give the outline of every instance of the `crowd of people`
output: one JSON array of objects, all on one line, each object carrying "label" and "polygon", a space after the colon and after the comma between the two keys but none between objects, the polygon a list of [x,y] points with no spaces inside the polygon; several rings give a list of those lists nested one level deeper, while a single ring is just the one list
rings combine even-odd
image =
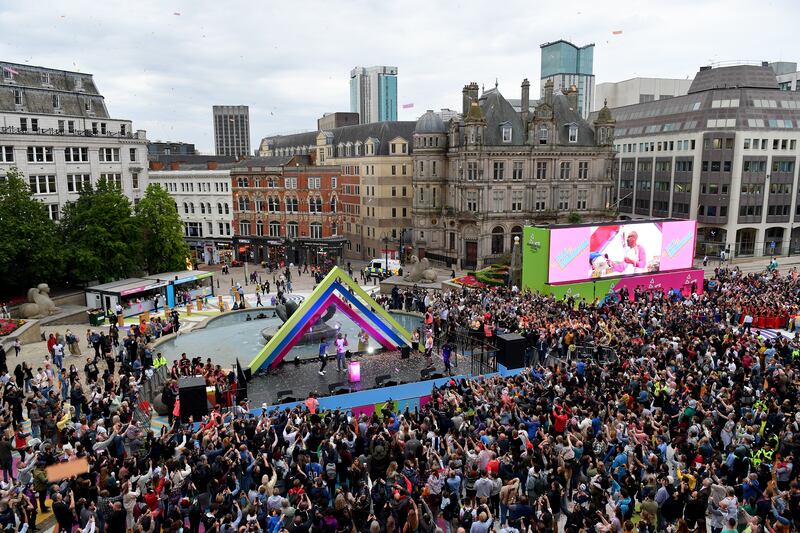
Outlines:
[{"label": "crowd of people", "polygon": [[[152,360],[145,331],[89,336],[76,347],[87,363],[83,373],[66,368],[71,355],[48,353],[41,373],[3,374],[0,452],[0,526],[10,531],[33,531],[38,513],[52,508],[60,531],[109,532],[318,532],[423,533],[558,532],[711,531],[715,533],[790,531],[800,526],[800,495],[794,458],[800,451],[800,411],[797,400],[800,347],[796,338],[750,328],[746,318],[757,314],[791,316],[798,312],[800,289],[796,273],[774,270],[745,275],[735,269],[718,269],[697,294],[636,291],[585,303],[504,289],[470,289],[439,293],[403,294],[403,306],[423,312],[425,328],[438,337],[459,327],[485,339],[509,330],[528,338],[527,368],[517,375],[453,379],[431,392],[430,401],[418,408],[398,410],[391,400],[371,415],[319,410],[315,398],[293,408],[272,410],[216,409],[201,420],[182,421],[178,415],[160,430],[143,427],[133,415]],[[208,360],[183,358],[169,367],[174,375],[200,374],[211,380],[227,380],[226,372]],[[48,480],[48,466],[87,459],[88,472],[63,479]],[[601,362],[580,355],[583,346],[603,346],[617,357]]]}]

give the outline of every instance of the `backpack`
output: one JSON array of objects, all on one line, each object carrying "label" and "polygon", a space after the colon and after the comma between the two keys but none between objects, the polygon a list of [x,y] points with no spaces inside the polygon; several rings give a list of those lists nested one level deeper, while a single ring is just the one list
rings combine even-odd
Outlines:
[{"label": "backpack", "polygon": [[466,506],[461,508],[459,515],[459,522],[465,531],[469,532],[472,524],[475,518],[475,509]]},{"label": "backpack", "polygon": [[330,462],[326,464],[325,468],[325,472],[329,480],[335,480],[337,477],[337,473],[336,464],[332,462]]}]

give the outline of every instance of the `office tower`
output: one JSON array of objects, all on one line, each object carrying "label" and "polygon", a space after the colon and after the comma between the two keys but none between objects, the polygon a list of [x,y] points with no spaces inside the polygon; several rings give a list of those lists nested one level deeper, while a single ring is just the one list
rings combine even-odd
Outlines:
[{"label": "office tower", "polygon": [[249,106],[223,106],[213,106],[214,128],[216,156],[233,156],[239,158],[250,155]]},{"label": "office tower", "polygon": [[575,86],[578,92],[578,107],[577,111],[583,118],[587,118],[594,100],[595,78],[593,74],[593,59],[594,43],[579,47],[563,39],[550,43],[541,44],[541,94],[544,95],[544,85],[547,80],[553,81],[555,92],[568,91],[570,87]]},{"label": "office tower", "polygon": [[350,94],[351,112],[359,113],[361,125],[376,122],[397,121],[397,67],[385,66],[374,66],[372,67],[355,67],[350,74]]}]

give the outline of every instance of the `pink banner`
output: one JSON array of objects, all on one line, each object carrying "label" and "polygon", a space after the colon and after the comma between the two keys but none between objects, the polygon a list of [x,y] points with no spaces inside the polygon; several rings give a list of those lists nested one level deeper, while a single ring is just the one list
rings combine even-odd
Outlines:
[{"label": "pink banner", "polygon": [[663,236],[662,243],[661,261],[660,270],[663,271],[690,268],[693,266],[693,262],[695,246],[696,228],[696,221],[672,221],[663,223],[662,232]]},{"label": "pink banner", "polygon": [[590,227],[561,228],[551,229],[549,263],[549,284],[560,283],[586,279],[589,266],[589,245]]},{"label": "pink banner", "polygon": [[702,294],[703,290],[703,269],[693,269],[674,272],[647,274],[622,278],[614,285],[614,291],[618,291],[623,288],[627,289],[630,298],[633,299],[634,292],[637,287],[645,291],[656,290],[663,290],[665,293],[672,289],[677,289],[682,291],[684,295],[690,294],[693,283],[696,285],[695,289],[698,294]]}]

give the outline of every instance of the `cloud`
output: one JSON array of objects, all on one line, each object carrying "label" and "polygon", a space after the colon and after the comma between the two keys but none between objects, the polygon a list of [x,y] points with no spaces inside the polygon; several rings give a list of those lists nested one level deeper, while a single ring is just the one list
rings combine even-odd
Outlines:
[{"label": "cloud", "polygon": [[415,102],[414,109],[398,110],[401,119],[413,120],[426,109],[459,108],[463,84],[473,81],[491,87],[498,78],[500,90],[510,98],[518,98],[522,78],[530,79],[532,94],[538,94],[539,44],[563,38],[580,45],[595,42],[594,67],[597,82],[616,81],[636,76],[685,77],[710,60],[798,60],[792,26],[774,21],[797,19],[798,7],[788,0],[755,5],[741,0],[679,0],[665,4],[627,0],[604,2],[450,1],[373,2],[364,0],[268,2],[189,0],[167,2],[155,0],[94,2],[45,0],[3,4],[0,11],[5,26],[0,55],[4,60],[93,73],[112,116],[134,120],[134,128],[148,129],[148,137],[193,142],[203,151],[213,152],[212,104],[246,104],[251,108],[251,147],[267,134],[313,128],[322,112],[349,110],[349,72],[354,66],[387,65],[398,66],[398,103]]}]

